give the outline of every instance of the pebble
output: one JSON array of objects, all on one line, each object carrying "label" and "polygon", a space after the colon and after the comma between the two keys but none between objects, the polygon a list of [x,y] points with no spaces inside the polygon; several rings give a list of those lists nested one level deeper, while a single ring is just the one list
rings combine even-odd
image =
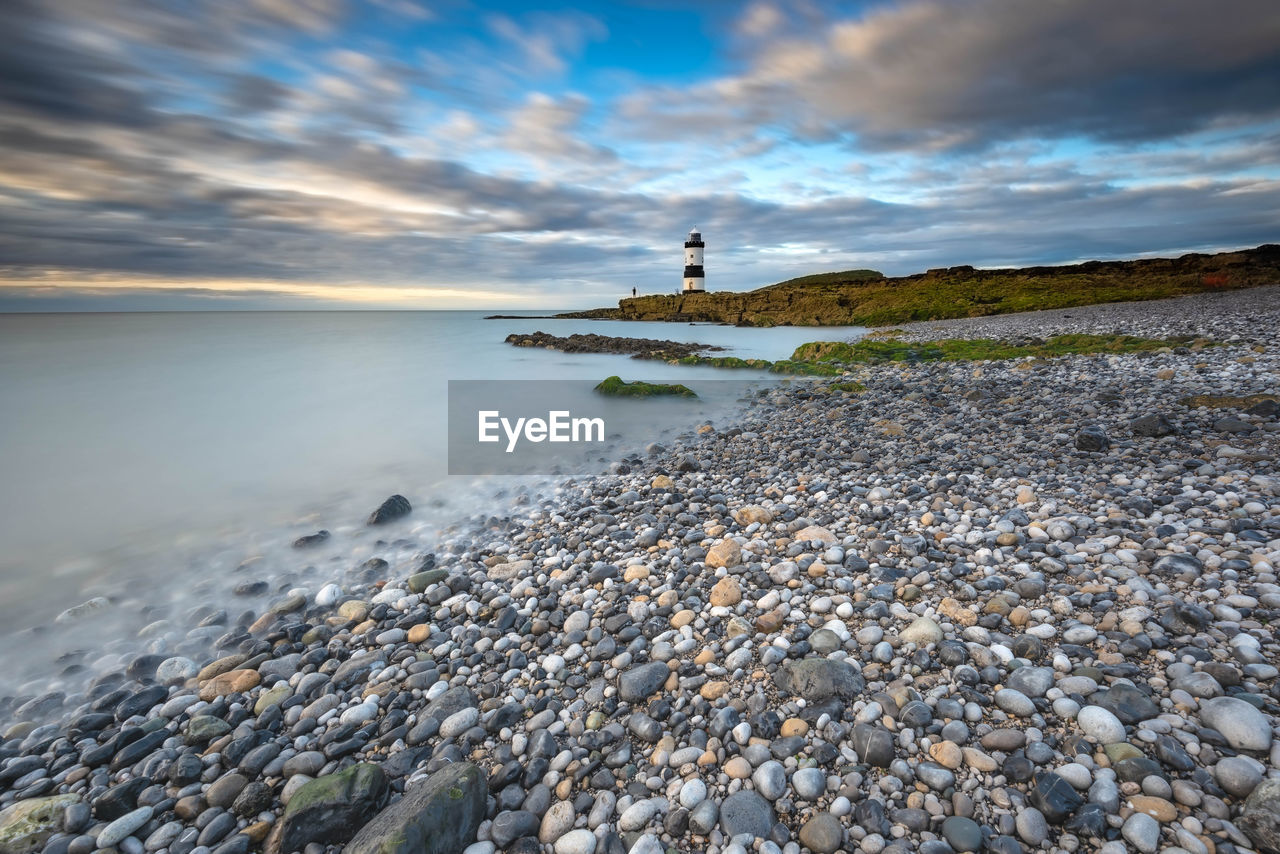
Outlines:
[{"label": "pebble", "polygon": [[1100,744],[1107,745],[1123,741],[1126,734],[1124,724],[1111,712],[1104,708],[1097,706],[1085,706],[1078,712],[1076,720],[1082,731]]}]

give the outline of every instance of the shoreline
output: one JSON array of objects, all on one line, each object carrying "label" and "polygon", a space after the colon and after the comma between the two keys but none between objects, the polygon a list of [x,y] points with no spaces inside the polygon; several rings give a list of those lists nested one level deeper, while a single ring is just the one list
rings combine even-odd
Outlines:
[{"label": "shoreline", "polygon": [[[1280,430],[1275,416],[1182,406],[1187,396],[1240,397],[1280,392],[1279,308],[1258,289],[1231,292],[1188,319],[1181,300],[1137,303],[1146,317],[1106,319],[1110,304],[1075,320],[1098,331],[1150,333],[1182,326],[1229,344],[1193,351],[997,362],[870,365],[844,374],[865,392],[825,392],[827,380],[772,386],[736,420],[625,464],[629,471],[551,484],[517,511],[448,532],[429,564],[388,543],[389,562],[343,590],[280,591],[275,615],[241,627],[238,651],[215,661],[145,666],[99,685],[69,726],[36,727],[0,742],[0,805],[69,793],[93,809],[62,805],[38,851],[91,851],[104,834],[124,851],[257,851],[269,833],[294,833],[286,802],[308,782],[365,762],[379,765],[389,790],[475,762],[493,799],[460,824],[475,854],[496,850],[576,852],[703,850],[737,854],[751,847],[742,834],[769,838],[758,850],[958,851],[975,842],[995,851],[1098,850],[1119,839],[1142,851],[1173,845],[1229,852],[1257,844],[1245,802],[1255,788],[1280,807],[1280,793],[1258,783],[1280,779],[1276,622],[1280,622]],[[1011,334],[1053,334],[1033,317],[1006,315],[951,322],[942,334],[1004,327]],[[324,841],[399,818],[378,813],[385,791]],[[929,322],[906,328],[906,336],[936,335]]]}]

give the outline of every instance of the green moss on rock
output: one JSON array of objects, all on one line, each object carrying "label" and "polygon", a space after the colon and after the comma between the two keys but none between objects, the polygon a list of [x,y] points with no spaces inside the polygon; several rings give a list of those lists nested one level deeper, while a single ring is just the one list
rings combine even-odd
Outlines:
[{"label": "green moss on rock", "polygon": [[642,381],[626,382],[622,380],[617,376],[610,376],[596,386],[594,390],[598,393],[612,396],[631,397],[675,396],[684,397],[694,397],[698,396],[690,389],[682,384],[671,384],[651,383]]},{"label": "green moss on rock", "polygon": [[19,801],[0,811],[0,854],[31,854],[42,850],[49,837],[62,830],[63,815],[67,807],[80,801],[80,796],[73,794],[62,794]]}]

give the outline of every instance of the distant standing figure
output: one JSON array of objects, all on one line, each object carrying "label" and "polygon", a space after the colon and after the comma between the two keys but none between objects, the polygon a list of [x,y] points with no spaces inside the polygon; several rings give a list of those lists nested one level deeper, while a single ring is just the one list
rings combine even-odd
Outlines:
[{"label": "distant standing figure", "polygon": [[636,287],[633,286],[632,292],[633,298],[637,296],[637,291]]}]

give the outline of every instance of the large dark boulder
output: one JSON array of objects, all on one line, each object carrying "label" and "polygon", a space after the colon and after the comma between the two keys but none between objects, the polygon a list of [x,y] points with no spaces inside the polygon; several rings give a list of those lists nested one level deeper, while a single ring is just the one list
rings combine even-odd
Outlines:
[{"label": "large dark boulder", "polygon": [[1162,437],[1175,433],[1177,428],[1163,413],[1155,412],[1140,416],[1133,419],[1129,422],[1129,429],[1134,435],[1148,437]]},{"label": "large dark boulder", "polygon": [[386,499],[370,516],[367,521],[367,525],[382,525],[404,517],[410,513],[412,509],[410,502],[403,495],[395,494]]},{"label": "large dark boulder", "polygon": [[264,848],[265,854],[289,854],[303,849],[308,843],[339,844],[348,841],[366,821],[367,817],[385,804],[388,793],[388,782],[380,766],[362,762],[335,774],[323,776],[302,786],[292,797],[282,816],[269,836]]},{"label": "large dark boulder", "polygon": [[788,662],[778,669],[774,677],[777,687],[785,693],[800,696],[809,701],[817,701],[831,697],[850,698],[862,692],[865,686],[865,680],[859,671],[847,662],[822,658],[812,658]]},{"label": "large dark boulder", "polygon": [[1105,431],[1102,427],[1094,425],[1082,428],[1075,437],[1075,447],[1079,450],[1089,452],[1103,452],[1110,448],[1111,442]]},{"label": "large dark boulder", "polygon": [[409,788],[401,799],[378,814],[361,829],[343,850],[344,854],[457,854],[475,840],[477,828],[485,816],[487,805],[487,776],[481,768],[471,763],[454,763],[437,772],[422,782]]},{"label": "large dark boulder", "polygon": [[665,684],[671,673],[669,666],[665,662],[655,661],[633,667],[619,675],[618,681],[619,695],[622,700],[631,703],[641,703],[657,692]]}]

